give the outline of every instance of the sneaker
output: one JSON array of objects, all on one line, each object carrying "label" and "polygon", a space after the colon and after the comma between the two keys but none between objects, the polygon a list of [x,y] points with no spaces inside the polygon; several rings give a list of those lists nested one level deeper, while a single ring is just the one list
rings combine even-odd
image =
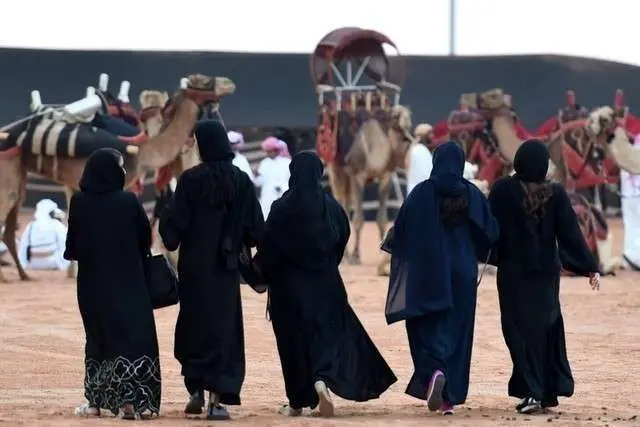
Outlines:
[{"label": "sneaker", "polygon": [[334,405],[331,398],[330,393],[324,381],[319,380],[315,382],[314,387],[319,399],[319,404],[318,406],[320,415],[323,417],[333,417],[334,413]]},{"label": "sneaker", "polygon": [[453,405],[446,401],[443,401],[442,406],[441,404],[440,410],[441,414],[446,416],[447,415],[453,415],[454,413],[454,405]]},{"label": "sneaker", "polygon": [[227,409],[223,406],[217,403],[209,403],[208,407],[207,416],[206,415],[207,420],[221,421],[226,420],[230,420],[230,416]]},{"label": "sneaker", "polygon": [[186,406],[184,411],[185,415],[201,415],[203,412],[203,408],[205,404],[204,397],[202,392],[196,392],[191,395],[189,400]]},{"label": "sneaker", "polygon": [[441,407],[443,403],[442,394],[444,387],[446,381],[444,373],[437,369],[431,378],[427,391],[427,406],[430,411],[437,411]]},{"label": "sneaker", "polygon": [[85,417],[99,417],[100,415],[100,411],[98,408],[92,407],[87,403],[86,403],[76,408],[75,407],[74,413],[76,416]]},{"label": "sneaker", "polygon": [[531,414],[536,413],[541,411],[542,409],[540,401],[539,401],[534,398],[530,397],[522,400],[516,407],[517,411],[522,414]]},{"label": "sneaker", "polygon": [[283,405],[282,405],[278,411],[279,414],[289,417],[296,417],[302,415],[302,409],[298,409],[294,408],[287,404]]}]

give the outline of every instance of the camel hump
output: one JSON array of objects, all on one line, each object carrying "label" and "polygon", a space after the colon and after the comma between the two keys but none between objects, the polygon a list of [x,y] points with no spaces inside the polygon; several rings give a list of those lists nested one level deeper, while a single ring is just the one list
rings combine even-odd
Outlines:
[{"label": "camel hump", "polygon": [[[130,154],[129,145],[126,139],[131,139],[140,132],[120,119],[97,115],[91,123],[71,123],[46,117],[32,121],[25,129],[16,136],[15,142],[24,152],[39,156],[71,158],[86,158],[98,149],[105,148],[112,148],[120,152],[124,155]],[[114,124],[118,126],[120,135],[109,132],[105,129],[115,129]],[[95,122],[99,119],[106,119],[111,125]]]}]

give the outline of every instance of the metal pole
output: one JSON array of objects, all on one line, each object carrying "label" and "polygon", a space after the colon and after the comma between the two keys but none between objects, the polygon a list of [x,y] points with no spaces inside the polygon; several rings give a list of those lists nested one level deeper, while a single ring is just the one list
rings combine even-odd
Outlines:
[{"label": "metal pole", "polygon": [[455,56],[456,52],[455,53],[456,43],[456,0],[449,0],[449,15],[450,20],[449,37],[449,56]]}]

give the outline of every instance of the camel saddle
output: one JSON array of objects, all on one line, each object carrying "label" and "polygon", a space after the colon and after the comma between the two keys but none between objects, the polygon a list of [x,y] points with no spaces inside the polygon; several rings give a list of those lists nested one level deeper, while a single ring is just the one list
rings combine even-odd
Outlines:
[{"label": "camel saddle", "polygon": [[20,147],[24,151],[38,156],[72,158],[84,158],[88,157],[97,150],[103,148],[112,148],[125,155],[129,153],[128,149],[129,145],[139,143],[143,136],[138,129],[132,126],[121,119],[100,114],[96,114],[91,123],[76,122],[45,116],[35,118],[11,129],[4,148]]},{"label": "camel saddle", "polygon": [[455,110],[451,112],[447,121],[447,124],[449,132],[449,139],[454,141],[467,147],[472,142],[474,138],[473,134],[484,127],[486,122],[483,116],[479,113],[470,109],[463,109],[459,110]]}]

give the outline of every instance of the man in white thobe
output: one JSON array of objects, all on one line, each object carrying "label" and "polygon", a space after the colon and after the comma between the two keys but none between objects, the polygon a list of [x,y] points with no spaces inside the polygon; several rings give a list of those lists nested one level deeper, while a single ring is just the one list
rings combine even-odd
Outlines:
[{"label": "man in white thobe", "polygon": [[18,250],[18,257],[22,265],[27,269],[46,270],[66,270],[71,263],[63,258],[66,242],[67,228],[60,220],[63,214],[55,202],[49,199],[43,199],[37,203],[34,218],[26,227],[21,237]]},{"label": "man in white thobe", "polygon": [[242,133],[234,131],[228,131],[228,137],[230,144],[235,156],[232,162],[233,164],[248,175],[252,182],[255,182],[255,178],[254,173],[247,158],[240,151],[244,145],[244,138]]},{"label": "man in white thobe", "polygon": [[[621,202],[624,230],[624,238],[623,261],[626,266],[631,270],[640,271],[640,175],[633,175],[621,169],[620,176]],[[640,146],[640,135],[635,137],[634,146]]]},{"label": "man in white thobe", "polygon": [[421,182],[429,179],[432,169],[432,155],[427,145],[432,135],[432,127],[427,124],[420,124],[415,129],[414,134],[418,140],[410,146],[407,156],[407,195]]},{"label": "man in white thobe", "polygon": [[291,159],[281,155],[284,142],[274,137],[268,137],[261,145],[262,150],[266,153],[267,157],[262,160],[259,165],[255,182],[256,186],[261,188],[260,203],[265,221],[270,211],[271,204],[276,200],[281,197],[288,188],[288,183],[290,175],[289,166]]}]

